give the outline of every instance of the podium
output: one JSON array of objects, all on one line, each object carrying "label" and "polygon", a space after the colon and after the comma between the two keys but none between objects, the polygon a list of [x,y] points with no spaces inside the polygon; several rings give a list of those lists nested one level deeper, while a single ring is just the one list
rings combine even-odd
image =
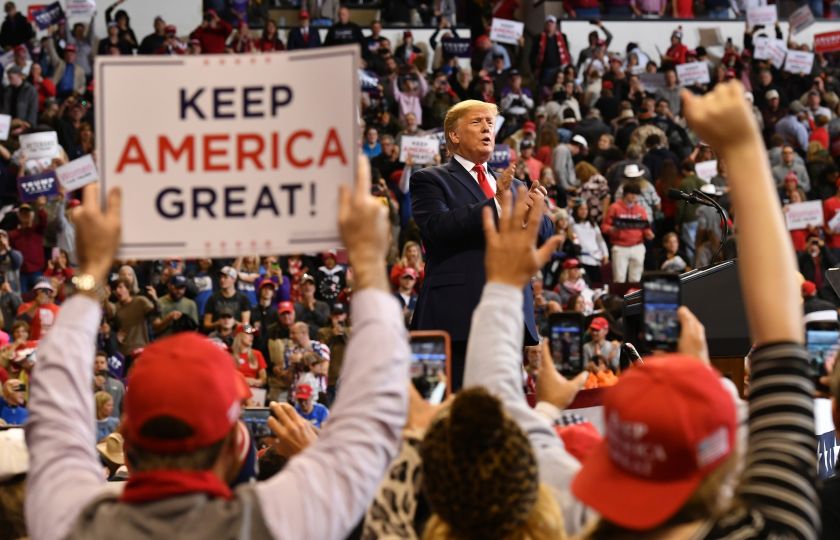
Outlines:
[{"label": "podium", "polygon": [[[743,358],[749,351],[751,344],[747,320],[744,308],[736,260],[729,260],[705,269],[688,272],[680,276],[682,292],[682,304],[690,309],[705,327],[711,361],[724,375],[728,377],[743,391]],[[640,290],[625,296],[623,312],[624,332],[625,339],[637,345],[642,328],[642,294]]]}]

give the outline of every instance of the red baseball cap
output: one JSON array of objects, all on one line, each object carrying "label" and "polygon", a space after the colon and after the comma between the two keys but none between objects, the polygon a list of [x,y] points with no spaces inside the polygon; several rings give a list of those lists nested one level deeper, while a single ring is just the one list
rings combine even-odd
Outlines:
[{"label": "red baseball cap", "polygon": [[304,10],[301,10],[299,13],[299,19],[303,20],[304,19],[309,19],[310,17],[308,12]]},{"label": "red baseball cap", "polygon": [[522,128],[523,132],[527,132],[534,133],[536,132],[536,127],[535,123],[531,121],[528,121],[523,124]]},{"label": "red baseball cap", "polygon": [[801,294],[804,296],[812,296],[816,294],[817,290],[815,283],[811,281],[805,280],[801,286]]},{"label": "red baseball cap", "polygon": [[575,258],[571,258],[569,259],[568,259],[563,262],[562,269],[566,270],[567,269],[577,268],[580,266],[580,262],[576,259]]},{"label": "red baseball cap", "polygon": [[72,44],[68,44],[65,48],[65,52],[75,52],[77,51],[76,46]]},{"label": "red baseball cap", "polygon": [[595,317],[590,323],[589,328],[596,330],[601,330],[609,328],[609,323],[606,318],[602,317]]},{"label": "red baseball cap", "polygon": [[418,273],[415,269],[410,267],[405,267],[407,268],[404,268],[400,275],[400,277],[410,276],[415,279],[419,278],[418,277]]},{"label": "red baseball cap", "polygon": [[278,314],[289,313],[294,313],[294,304],[289,301],[279,302],[278,309]]},{"label": "red baseball cap", "polygon": [[[129,376],[125,405],[125,416],[121,431],[128,443],[158,453],[173,453],[190,452],[217,443],[227,435],[239,417],[242,395],[240,379],[229,354],[204,337],[189,333],[182,333],[156,342],[145,348],[137,360]],[[191,428],[189,435],[176,439],[156,437],[149,427],[149,422],[164,417],[175,418]]]},{"label": "red baseball cap", "polygon": [[572,485],[573,494],[609,521],[623,527],[635,530],[647,530],[660,525],[682,508],[705,478],[719,467],[733,453],[737,427],[735,406],[732,396],[724,389],[717,372],[698,360],[687,356],[674,354],[646,359],[645,364],[631,368],[603,398],[606,437],[584,463]]},{"label": "red baseball cap", "polygon": [[314,392],[312,386],[308,384],[301,384],[296,387],[295,394],[295,398],[300,399],[307,399],[311,398]]}]

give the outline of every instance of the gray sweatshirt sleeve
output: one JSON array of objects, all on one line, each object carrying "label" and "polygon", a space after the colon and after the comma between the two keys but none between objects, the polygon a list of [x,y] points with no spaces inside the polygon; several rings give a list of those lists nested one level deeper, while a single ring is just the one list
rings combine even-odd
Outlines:
[{"label": "gray sweatshirt sleeve", "polygon": [[541,481],[551,488],[563,512],[567,532],[572,535],[580,531],[587,517],[586,509],[570,492],[571,481],[580,468],[579,462],[568,453],[546,418],[529,407],[525,399],[522,383],[521,368],[524,333],[524,319],[522,310],[523,294],[521,290],[511,286],[489,282],[484,289],[481,300],[473,314],[471,330],[467,350],[464,387],[484,386],[503,402],[508,413],[527,434],[538,459]]},{"label": "gray sweatshirt sleeve", "polygon": [[354,293],[352,308],[353,330],[346,352],[342,375],[342,388],[317,443],[292,459],[283,472],[256,487],[262,512],[269,529],[276,538],[343,539],[363,515],[391,461],[397,453],[406,418],[409,350],[406,333],[397,301],[385,292],[366,290]]}]

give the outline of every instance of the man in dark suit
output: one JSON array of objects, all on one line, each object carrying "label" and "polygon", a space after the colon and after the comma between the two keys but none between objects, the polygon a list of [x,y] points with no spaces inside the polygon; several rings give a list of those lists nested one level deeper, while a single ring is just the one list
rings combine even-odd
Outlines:
[{"label": "man in dark suit", "polygon": [[[410,181],[413,215],[420,229],[427,256],[426,271],[412,322],[412,328],[422,330],[446,330],[452,338],[452,387],[457,390],[461,386],[466,348],[473,311],[479,301],[486,279],[484,266],[485,244],[482,223],[482,212],[488,207],[498,216],[501,194],[523,183],[513,180],[513,166],[497,178],[485,169],[495,147],[494,124],[498,112],[495,105],[469,99],[452,107],[446,115],[444,126],[447,148],[453,157],[447,164],[423,169],[413,174]],[[528,285],[524,291],[525,345],[534,345],[540,341],[534,319],[533,294]],[[535,182],[528,193],[529,207],[545,196],[545,189]],[[544,215],[538,235],[541,243],[552,235],[551,222]]]},{"label": "man in dark suit", "polygon": [[310,28],[309,21],[309,15],[307,11],[302,10],[299,15],[300,26],[296,28],[291,29],[288,35],[287,45],[289,50],[312,48],[316,48],[322,45],[318,30]]}]

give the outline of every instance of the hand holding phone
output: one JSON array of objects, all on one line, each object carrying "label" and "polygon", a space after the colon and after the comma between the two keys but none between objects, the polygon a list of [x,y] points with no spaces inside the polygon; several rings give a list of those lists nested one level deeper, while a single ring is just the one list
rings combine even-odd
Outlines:
[{"label": "hand holding phone", "polygon": [[441,331],[411,331],[410,336],[410,344],[412,357],[410,365],[410,377],[414,386],[423,398],[431,403],[436,404],[442,402],[451,392],[451,346],[449,332]]},{"label": "hand holding phone", "polygon": [[555,367],[564,377],[574,377],[583,371],[584,363],[583,342],[584,324],[583,316],[579,313],[556,313],[549,316],[548,322],[549,328],[549,347]]}]

